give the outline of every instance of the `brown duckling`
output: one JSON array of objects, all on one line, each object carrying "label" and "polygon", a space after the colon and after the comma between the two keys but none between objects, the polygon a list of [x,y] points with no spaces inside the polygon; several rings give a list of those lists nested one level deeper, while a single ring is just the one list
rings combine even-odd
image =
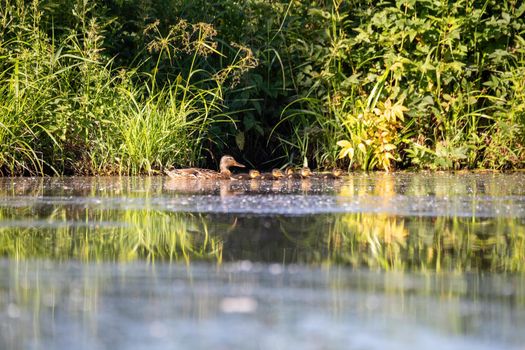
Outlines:
[{"label": "brown duckling", "polygon": [[250,180],[257,179],[261,177],[261,173],[257,170],[253,169],[249,171],[248,174],[236,174],[231,176],[230,178],[233,180]]},{"label": "brown duckling", "polygon": [[306,178],[311,177],[313,174],[311,170],[307,167],[303,167],[302,169],[301,167],[300,174],[301,178],[305,179]]},{"label": "brown duckling", "polygon": [[338,168],[334,168],[332,171],[332,176],[335,176],[333,177],[338,178],[344,175],[344,171],[342,169]]},{"label": "brown duckling", "polygon": [[307,167],[303,167],[298,171],[296,171],[292,168],[287,168],[286,170],[286,174],[285,176],[290,179],[305,179],[311,177],[313,174],[311,170]]},{"label": "brown duckling", "polygon": [[265,173],[261,175],[261,179],[264,180],[278,180],[284,177],[285,177],[285,175],[283,171],[279,169],[274,169],[270,172],[272,173]]},{"label": "brown duckling", "polygon": [[319,177],[322,179],[336,179],[340,178],[343,174],[343,172],[342,170],[338,168],[334,168],[332,171],[328,172],[324,172],[319,174]]},{"label": "brown duckling", "polygon": [[274,179],[274,180],[278,180],[283,178],[285,177],[285,173],[280,169],[273,169],[272,171],[272,175]]},{"label": "brown duckling", "polygon": [[225,155],[221,158],[219,167],[220,171],[219,172],[208,169],[194,168],[177,169],[169,170],[164,171],[169,177],[174,178],[185,178],[208,179],[229,179],[232,175],[232,174],[229,168],[234,166],[243,168],[246,167],[242,164],[237,162],[233,157],[228,155]]},{"label": "brown duckling", "polygon": [[296,170],[292,167],[287,167],[285,171],[285,174],[286,178],[291,179],[297,179],[301,178],[301,175],[295,171]]}]

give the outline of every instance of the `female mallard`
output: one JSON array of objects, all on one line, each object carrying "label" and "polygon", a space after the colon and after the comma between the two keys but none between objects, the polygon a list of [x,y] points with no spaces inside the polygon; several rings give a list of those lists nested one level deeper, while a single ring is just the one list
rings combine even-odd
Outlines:
[{"label": "female mallard", "polygon": [[238,163],[233,157],[228,155],[224,155],[220,161],[219,172],[208,169],[194,168],[190,168],[167,170],[165,172],[169,177],[174,178],[184,178],[207,179],[230,179],[232,174],[229,168],[233,166],[238,167],[244,168],[245,165]]}]

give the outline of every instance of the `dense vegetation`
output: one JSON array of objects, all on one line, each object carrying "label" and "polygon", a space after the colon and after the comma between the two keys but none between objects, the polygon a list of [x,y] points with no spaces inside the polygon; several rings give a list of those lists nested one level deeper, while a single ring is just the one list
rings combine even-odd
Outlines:
[{"label": "dense vegetation", "polygon": [[515,0],[449,1],[443,0],[355,1],[180,0],[145,1],[113,0],[98,2],[83,0],[0,0],[0,169],[3,175],[49,173],[67,174],[150,173],[167,166],[214,165],[222,153],[228,152],[251,165],[266,168],[307,162],[311,167],[341,166],[360,169],[431,168],[435,169],[524,167],[525,156],[525,3]]}]

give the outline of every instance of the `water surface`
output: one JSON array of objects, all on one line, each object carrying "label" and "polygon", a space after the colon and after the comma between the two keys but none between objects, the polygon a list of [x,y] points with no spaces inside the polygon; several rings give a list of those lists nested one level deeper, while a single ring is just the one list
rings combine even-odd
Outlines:
[{"label": "water surface", "polygon": [[525,176],[521,174],[374,174],[357,174],[341,180],[273,181],[174,181],[163,177],[25,178],[0,179],[0,313],[0,349],[134,348],[318,349],[523,348],[525,319]]}]

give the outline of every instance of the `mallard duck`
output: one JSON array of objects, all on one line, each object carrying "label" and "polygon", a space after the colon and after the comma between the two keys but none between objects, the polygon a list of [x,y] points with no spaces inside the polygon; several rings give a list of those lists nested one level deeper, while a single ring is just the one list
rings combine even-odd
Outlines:
[{"label": "mallard duck", "polygon": [[261,173],[257,170],[252,169],[252,170],[249,171],[248,174],[236,174],[231,176],[230,178],[233,180],[248,180],[257,179],[261,177]]},{"label": "mallard duck", "polygon": [[174,178],[186,178],[209,179],[230,179],[232,174],[229,168],[234,166],[243,168],[246,166],[237,162],[233,157],[228,155],[225,155],[221,158],[219,167],[220,171],[219,172],[212,170],[208,169],[194,168],[190,168],[167,170],[165,172],[169,177]]}]

